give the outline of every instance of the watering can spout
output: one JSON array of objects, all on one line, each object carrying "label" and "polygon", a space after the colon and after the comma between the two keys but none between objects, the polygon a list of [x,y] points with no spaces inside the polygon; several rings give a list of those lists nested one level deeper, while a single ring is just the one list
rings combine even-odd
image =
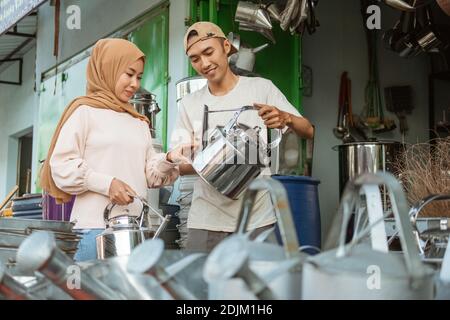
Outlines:
[{"label": "watering can spout", "polygon": [[257,53],[268,47],[269,45],[270,44],[266,43],[262,45],[252,49],[252,51],[251,49],[252,53]]}]

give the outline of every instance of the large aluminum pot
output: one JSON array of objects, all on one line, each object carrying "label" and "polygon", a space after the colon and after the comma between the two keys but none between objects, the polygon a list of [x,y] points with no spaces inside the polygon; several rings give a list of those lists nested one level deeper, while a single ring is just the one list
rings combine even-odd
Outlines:
[{"label": "large aluminum pot", "polygon": [[[385,299],[389,300],[414,299],[432,299],[434,294],[433,270],[421,262],[418,250],[414,238],[412,226],[408,214],[408,206],[401,186],[391,174],[385,173],[377,173],[376,175],[370,174],[362,175],[347,185],[340,208],[340,213],[343,217],[343,222],[340,233],[338,248],[323,253],[310,258],[303,266],[303,299]],[[345,244],[345,231],[353,210],[358,210],[358,204],[362,188],[368,185],[373,186],[386,185],[388,189],[395,219],[402,246],[402,252],[382,252],[374,249],[366,242],[361,242],[373,229],[375,223],[359,233],[350,243]],[[383,223],[383,217],[377,221]]]},{"label": "large aluminum pot", "polygon": [[156,116],[161,110],[156,100],[156,96],[148,91],[141,87],[134,95],[129,102],[135,109],[139,113],[147,117],[150,121],[150,129],[152,138],[156,138]]},{"label": "large aluminum pot", "polygon": [[104,259],[116,256],[125,256],[130,255],[133,249],[146,240],[158,237],[165,228],[170,219],[170,215],[163,217],[156,210],[152,210],[161,218],[162,222],[156,232],[151,229],[151,225],[147,222],[144,225],[144,221],[149,221],[148,220],[148,211],[150,207],[146,201],[139,197],[134,197],[142,202],[142,211],[139,217],[134,217],[126,214],[111,218],[110,213],[115,204],[108,204],[104,211],[104,217],[106,226],[106,230],[96,237],[97,259]]},{"label": "large aluminum pot", "polygon": [[392,165],[396,162],[399,155],[402,150],[404,145],[395,141],[368,141],[366,142],[360,142],[348,143],[336,146],[332,149],[339,151],[339,185],[340,193],[341,195],[347,182],[354,179],[364,173],[389,172],[395,174],[394,170]]},{"label": "large aluminum pot", "polygon": [[194,92],[197,91],[202,88],[207,84],[207,79],[203,77],[199,76],[195,76],[191,77],[183,78],[176,83],[177,99],[177,103],[186,95]]},{"label": "large aluminum pot", "polygon": [[215,128],[212,132],[207,146],[200,152],[196,156],[193,162],[193,167],[204,181],[221,193],[229,198],[236,199],[245,191],[250,183],[257,177],[268,162],[269,158],[267,157],[268,151],[277,146],[281,140],[281,133],[278,131],[278,139],[267,145],[259,139],[259,132],[260,128],[250,128],[242,124],[238,124],[238,119],[241,113],[248,110],[255,110],[254,106],[245,106],[237,110],[234,116],[227,124],[224,128]]}]

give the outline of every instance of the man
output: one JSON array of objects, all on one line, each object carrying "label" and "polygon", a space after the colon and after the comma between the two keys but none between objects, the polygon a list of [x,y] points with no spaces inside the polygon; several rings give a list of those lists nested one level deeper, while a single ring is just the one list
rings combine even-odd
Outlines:
[{"label": "man", "polygon": [[[262,128],[260,137],[267,137],[267,128],[286,130],[290,129],[303,138],[313,138],[313,128],[309,121],[300,115],[271,81],[262,78],[238,76],[232,72],[228,63],[228,57],[237,51],[226,38],[222,30],[211,22],[197,22],[187,30],[184,40],[184,48],[192,66],[199,74],[207,79],[207,85],[198,91],[186,96],[181,100],[175,128],[171,140],[172,146],[193,141],[197,145],[201,145],[202,139],[204,106],[208,105],[209,111],[234,109],[247,105],[254,105],[259,111],[245,111],[238,121],[251,127],[258,126]],[[186,248],[191,250],[208,251],[236,229],[237,218],[241,208],[242,197],[236,201],[226,197],[199,178],[195,184],[191,206],[188,217],[188,235]],[[272,227],[276,220],[268,192],[259,192],[257,196],[247,230],[254,230],[253,235]],[[209,113],[208,122],[208,129],[213,129],[217,126],[223,126],[234,116],[234,111]],[[196,174],[191,165],[180,165],[180,174]],[[271,175],[270,168],[265,168],[261,175]]]}]

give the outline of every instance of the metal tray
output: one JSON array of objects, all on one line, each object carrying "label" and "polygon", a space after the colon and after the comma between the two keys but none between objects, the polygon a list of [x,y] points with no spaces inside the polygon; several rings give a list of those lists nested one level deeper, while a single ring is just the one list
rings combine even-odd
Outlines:
[{"label": "metal tray", "polygon": [[20,229],[25,230],[28,228],[39,230],[45,230],[54,231],[58,232],[71,233],[75,224],[71,222],[60,221],[46,220],[39,220],[19,218],[0,218],[0,229]]},{"label": "metal tray", "polygon": [[[17,234],[15,233],[0,232],[0,247],[14,248],[18,248],[21,244],[28,236],[28,235]],[[77,249],[78,244],[79,240],[60,240],[56,239],[56,243],[59,248],[64,251],[72,252]]]}]

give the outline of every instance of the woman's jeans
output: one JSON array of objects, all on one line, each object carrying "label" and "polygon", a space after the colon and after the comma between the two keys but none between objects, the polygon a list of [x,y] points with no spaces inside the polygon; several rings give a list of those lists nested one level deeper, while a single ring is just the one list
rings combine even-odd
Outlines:
[{"label": "woman's jeans", "polygon": [[93,260],[97,258],[96,247],[96,236],[105,230],[103,229],[83,229],[79,230],[82,234],[82,238],[78,244],[78,248],[73,259],[77,262],[85,261],[89,260]]}]

